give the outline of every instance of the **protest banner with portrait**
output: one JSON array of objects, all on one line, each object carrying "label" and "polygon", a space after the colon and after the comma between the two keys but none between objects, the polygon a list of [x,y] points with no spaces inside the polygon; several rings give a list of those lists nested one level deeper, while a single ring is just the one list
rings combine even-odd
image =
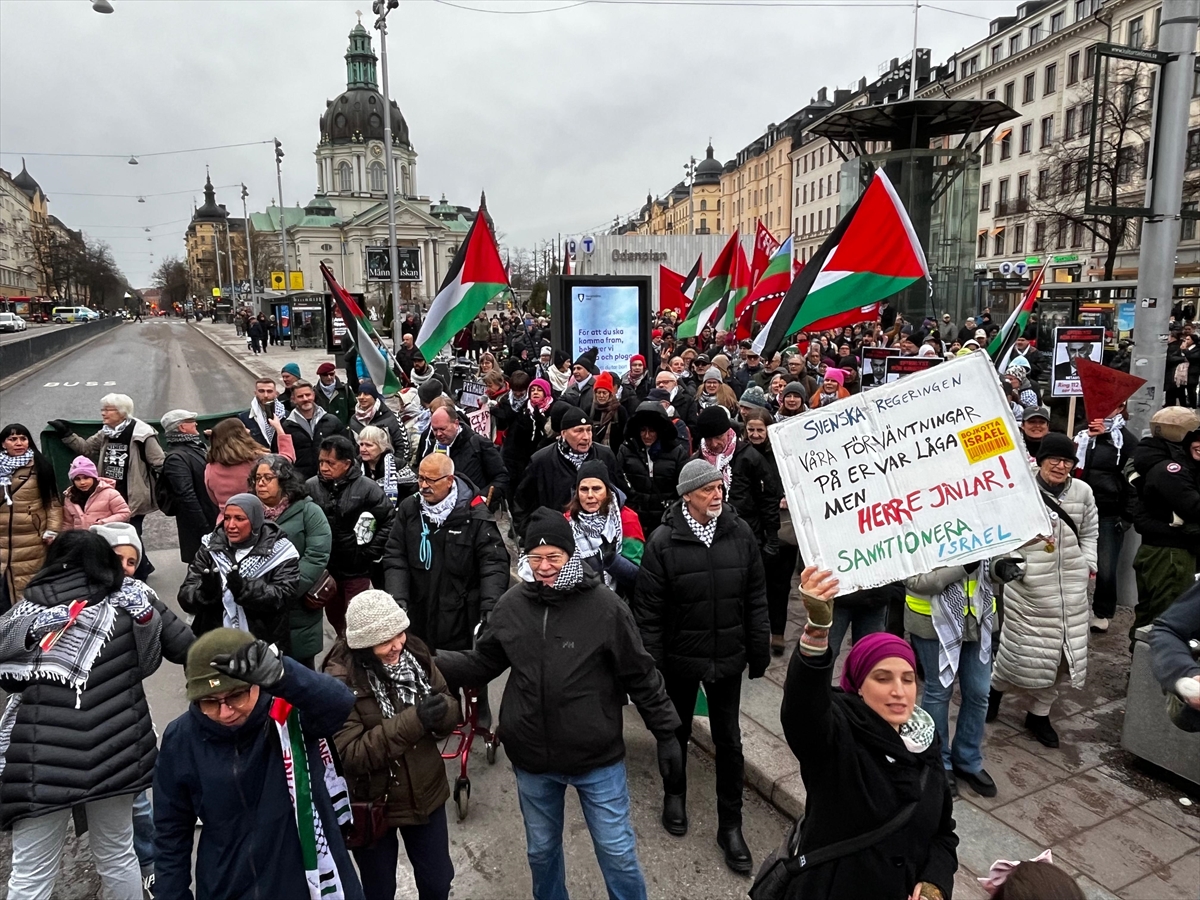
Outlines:
[{"label": "protest banner with portrait", "polygon": [[1052,397],[1078,397],[1083,395],[1083,389],[1079,377],[1077,359],[1088,359],[1097,364],[1102,363],[1105,337],[1105,329],[1100,326],[1072,326],[1055,328],[1052,389]]},{"label": "protest banner with portrait", "polygon": [[770,434],[803,560],[834,571],[840,582],[839,594],[879,586],[951,564],[957,565],[1006,553],[1051,530],[1013,413],[998,385],[996,372],[986,354],[974,353],[771,426]]}]

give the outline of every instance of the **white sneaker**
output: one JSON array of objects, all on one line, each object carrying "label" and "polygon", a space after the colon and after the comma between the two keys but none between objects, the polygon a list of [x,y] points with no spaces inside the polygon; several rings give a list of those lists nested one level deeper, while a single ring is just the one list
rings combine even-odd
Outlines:
[{"label": "white sneaker", "polygon": [[1090,620],[1090,630],[1094,633],[1107,633],[1109,629],[1110,619],[1093,616]]}]

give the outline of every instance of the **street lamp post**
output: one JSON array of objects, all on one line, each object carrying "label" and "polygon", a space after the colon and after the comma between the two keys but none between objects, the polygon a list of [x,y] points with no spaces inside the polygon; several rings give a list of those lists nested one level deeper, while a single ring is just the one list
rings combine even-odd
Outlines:
[{"label": "street lamp post", "polygon": [[393,327],[393,347],[399,347],[401,342],[401,326],[395,198],[395,177],[392,141],[388,68],[386,41],[388,13],[399,6],[399,0],[373,0],[373,11],[377,16],[375,27],[379,30],[382,89],[384,108],[384,132],[388,225],[388,246]]},{"label": "street lamp post", "polygon": [[243,203],[244,225],[247,255],[248,279],[250,283],[251,308],[258,310],[258,302],[254,272],[250,232],[247,205],[248,190],[244,184],[241,184],[241,196]]},{"label": "street lamp post", "polygon": [[226,234],[227,256],[229,267],[229,274],[231,285],[231,309],[238,297],[238,293],[234,268],[234,260],[231,247],[229,220],[226,217]]},{"label": "street lamp post", "polygon": [[281,174],[281,164],[284,153],[279,141],[275,138],[275,146],[277,177],[277,185],[279,201],[280,227],[280,240],[285,279],[283,289],[285,300],[290,289],[290,266],[288,258],[288,250],[286,242],[286,229],[285,212],[283,204],[283,198]]}]

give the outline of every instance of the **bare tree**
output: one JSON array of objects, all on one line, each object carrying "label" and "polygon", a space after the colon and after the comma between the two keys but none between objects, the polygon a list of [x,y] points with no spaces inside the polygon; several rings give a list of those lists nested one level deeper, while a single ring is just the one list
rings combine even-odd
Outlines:
[{"label": "bare tree", "polygon": [[186,264],[178,257],[173,256],[167,258],[161,263],[152,276],[152,284],[159,289],[163,306],[168,307],[178,303],[182,304],[186,301],[189,293],[189,280]]},{"label": "bare tree", "polygon": [[[1104,256],[1104,281],[1112,278],[1118,251],[1138,238],[1132,218],[1122,214],[1088,215],[1085,211],[1085,189],[1090,176],[1092,204],[1114,208],[1141,205],[1151,129],[1154,88],[1146,65],[1114,61],[1094,108],[1089,90],[1080,90],[1066,111],[1055,140],[1042,152],[1036,187],[1029,193],[1029,209],[1035,221],[1035,250],[1063,249],[1069,244],[1079,247],[1083,234],[1092,236],[1091,245]],[[1089,169],[1089,138],[1093,116],[1097,139]],[[1043,245],[1036,244],[1040,233]]]}]

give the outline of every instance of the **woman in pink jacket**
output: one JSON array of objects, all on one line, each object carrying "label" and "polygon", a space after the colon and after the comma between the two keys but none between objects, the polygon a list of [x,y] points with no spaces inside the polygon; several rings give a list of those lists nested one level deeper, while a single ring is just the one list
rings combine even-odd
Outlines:
[{"label": "woman in pink jacket", "polygon": [[[206,490],[218,510],[222,510],[229,498],[235,494],[245,492],[254,463],[260,457],[271,453],[270,449],[257,444],[241,419],[234,417],[220,421],[212,431],[204,478]],[[269,419],[268,424],[278,436],[278,453],[292,462],[296,461],[292,437],[284,431],[278,419]]]},{"label": "woman in pink jacket", "polygon": [[111,479],[100,477],[94,463],[86,456],[79,456],[72,462],[68,474],[72,484],[64,493],[63,530],[85,530],[96,524],[106,524],[130,521],[131,510]]}]

